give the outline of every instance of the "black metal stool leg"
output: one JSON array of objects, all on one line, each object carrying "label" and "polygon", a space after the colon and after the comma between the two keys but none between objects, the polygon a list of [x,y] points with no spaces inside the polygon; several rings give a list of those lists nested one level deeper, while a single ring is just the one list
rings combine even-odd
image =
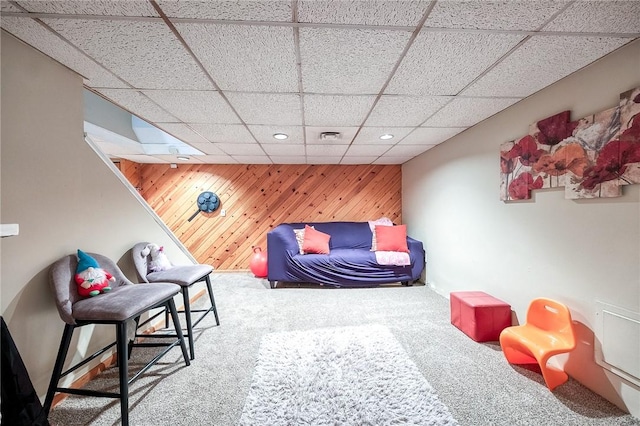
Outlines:
[{"label": "black metal stool leg", "polygon": [[209,274],[207,275],[205,279],[208,292],[211,304],[216,321],[216,325],[220,325],[219,319],[215,302],[213,294],[212,287]]},{"label": "black metal stool leg", "polygon": [[139,326],[140,318],[139,316],[134,319],[135,323],[134,334],[133,338],[127,342],[128,346],[128,359],[130,359],[133,348],[135,345],[136,334]]},{"label": "black metal stool leg", "polygon": [[117,356],[119,375],[120,396],[121,404],[121,421],[123,426],[128,426],[129,422],[128,397],[128,357],[129,355],[126,328],[126,321],[116,324]]},{"label": "black metal stool leg", "polygon": [[175,304],[173,299],[169,299],[167,303],[168,303],[168,307],[172,317],[174,323],[177,336],[180,341],[180,344],[186,366],[190,366],[190,360],[187,352],[186,345],[184,341],[184,336],[182,332],[182,329],[180,325],[178,314],[176,309]]},{"label": "black metal stool leg", "polygon": [[43,407],[46,414],[49,414],[60,377],[68,351],[75,326],[66,323],[55,364]]},{"label": "black metal stool leg", "polygon": [[189,296],[189,288],[186,286],[182,288],[185,317],[187,333],[189,344],[190,359],[193,360],[195,357],[194,341],[193,334],[193,328],[191,314],[191,310]]}]

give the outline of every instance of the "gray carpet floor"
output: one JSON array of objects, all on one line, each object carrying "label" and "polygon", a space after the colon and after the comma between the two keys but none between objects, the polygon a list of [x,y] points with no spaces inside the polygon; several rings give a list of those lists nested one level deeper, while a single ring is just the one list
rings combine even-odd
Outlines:
[{"label": "gray carpet floor", "polygon": [[[131,386],[130,398],[130,424],[135,426],[180,425],[237,425],[250,386],[262,336],[272,332],[372,324],[382,324],[390,329],[457,420],[462,425],[640,425],[640,420],[632,417],[572,379],[550,393],[537,370],[510,365],[505,361],[498,343],[476,343],[450,324],[448,300],[421,285],[411,287],[393,286],[358,289],[342,289],[289,285],[283,288],[270,289],[267,281],[255,278],[250,273],[216,273],[212,279],[221,325],[217,327],[211,314],[198,325],[196,332],[196,358],[189,367],[185,367],[176,348]],[[54,426],[119,424],[119,400],[70,396],[52,410],[49,419]],[[93,388],[117,390],[117,370],[112,367],[86,386]],[[131,358],[133,372],[150,353],[151,349],[137,349]],[[204,303],[203,297],[196,303]]]}]

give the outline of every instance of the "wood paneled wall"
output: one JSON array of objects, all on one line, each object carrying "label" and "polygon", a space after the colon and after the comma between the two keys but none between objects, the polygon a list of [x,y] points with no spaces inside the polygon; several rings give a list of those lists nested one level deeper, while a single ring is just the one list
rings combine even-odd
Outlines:
[{"label": "wood paneled wall", "polygon": [[[401,165],[381,166],[364,165],[352,166],[326,165],[179,165],[177,169],[171,169],[168,164],[138,164],[139,173],[124,173],[130,179],[139,179],[140,193],[199,262],[213,265],[218,270],[247,270],[255,245],[266,251],[266,233],[283,222],[366,221],[385,216],[401,224]],[[212,191],[219,196],[221,203],[219,209],[212,213],[200,213],[189,223],[188,218],[197,211],[196,198],[202,191]],[[223,208],[227,216],[220,216]]]},{"label": "wood paneled wall", "polygon": [[134,187],[140,192],[142,188],[141,164],[127,160],[121,159],[118,163],[118,167],[120,171]]}]

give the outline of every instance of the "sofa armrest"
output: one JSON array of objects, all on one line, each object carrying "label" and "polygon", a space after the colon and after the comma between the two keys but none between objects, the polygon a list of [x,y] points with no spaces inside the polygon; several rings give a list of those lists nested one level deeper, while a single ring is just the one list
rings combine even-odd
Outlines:
[{"label": "sofa armrest", "polygon": [[299,252],[299,248],[293,231],[294,227],[289,224],[280,224],[267,234],[267,250],[268,280],[273,281],[284,280],[288,269],[288,260]]},{"label": "sofa armrest", "polygon": [[423,242],[412,238],[407,236],[407,244],[411,255],[416,263],[420,265],[426,265],[426,254],[424,249]]}]

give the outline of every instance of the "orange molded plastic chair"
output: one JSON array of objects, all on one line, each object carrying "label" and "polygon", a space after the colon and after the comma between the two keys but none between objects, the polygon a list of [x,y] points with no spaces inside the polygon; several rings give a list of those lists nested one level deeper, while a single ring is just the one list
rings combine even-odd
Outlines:
[{"label": "orange molded plastic chair", "polygon": [[547,365],[547,361],[554,355],[569,352],[575,348],[576,344],[572,320],[568,307],[561,303],[550,299],[539,298],[532,301],[528,309],[526,323],[522,325],[509,327],[503,330],[500,335],[500,343],[504,354],[509,363],[516,364],[539,364],[547,387],[551,390],[564,383],[568,380],[568,375],[563,371]]}]

